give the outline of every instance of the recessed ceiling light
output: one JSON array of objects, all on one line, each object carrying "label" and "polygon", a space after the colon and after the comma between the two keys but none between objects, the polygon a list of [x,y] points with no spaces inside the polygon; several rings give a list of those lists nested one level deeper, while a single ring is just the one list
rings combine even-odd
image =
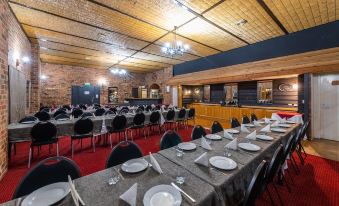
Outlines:
[{"label": "recessed ceiling light", "polygon": [[242,26],[248,22],[246,19],[242,19],[237,22],[236,23],[237,26]]},{"label": "recessed ceiling light", "polygon": [[45,47],[40,47],[40,49],[47,50],[47,48]]}]

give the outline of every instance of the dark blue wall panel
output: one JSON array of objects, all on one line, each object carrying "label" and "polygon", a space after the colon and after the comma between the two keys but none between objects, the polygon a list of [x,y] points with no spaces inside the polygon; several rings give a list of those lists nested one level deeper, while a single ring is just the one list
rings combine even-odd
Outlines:
[{"label": "dark blue wall panel", "polygon": [[174,66],[173,75],[178,75],[195,72],[211,69],[228,66],[245,63],[267,59],[301,53],[323,49],[338,47],[339,45],[339,20],[331,23],[326,24],[290,34],[278,37],[246,46],[217,54],[195,60],[182,63]]}]

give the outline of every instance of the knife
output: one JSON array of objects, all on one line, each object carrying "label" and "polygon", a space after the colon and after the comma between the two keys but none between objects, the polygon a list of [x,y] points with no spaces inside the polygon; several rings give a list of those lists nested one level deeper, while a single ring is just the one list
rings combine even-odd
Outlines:
[{"label": "knife", "polygon": [[197,201],[189,195],[180,188],[175,184],[172,182],[171,185],[176,189],[182,193],[194,203]]}]

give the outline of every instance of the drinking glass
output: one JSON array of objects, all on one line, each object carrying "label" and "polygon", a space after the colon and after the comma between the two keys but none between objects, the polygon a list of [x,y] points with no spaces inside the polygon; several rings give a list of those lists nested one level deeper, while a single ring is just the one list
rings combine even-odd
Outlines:
[{"label": "drinking glass", "polygon": [[178,147],[176,149],[176,156],[178,157],[182,157],[184,153],[183,150]]},{"label": "drinking glass", "polygon": [[185,177],[181,176],[177,176],[176,178],[176,182],[181,185],[183,185],[185,181]]},{"label": "drinking glass", "polygon": [[230,148],[229,147],[225,147],[225,151],[224,156],[229,157],[233,156],[232,155],[230,151]]}]

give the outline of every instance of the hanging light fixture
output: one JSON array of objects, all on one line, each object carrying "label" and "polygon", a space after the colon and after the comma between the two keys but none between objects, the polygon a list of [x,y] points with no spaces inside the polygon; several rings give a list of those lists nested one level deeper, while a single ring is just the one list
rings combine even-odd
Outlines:
[{"label": "hanging light fixture", "polygon": [[184,44],[180,41],[177,41],[177,28],[175,25],[174,29],[173,34],[174,32],[174,39],[172,43],[167,42],[162,48],[162,52],[166,54],[166,55],[173,56],[178,55],[182,56],[188,49],[189,51],[189,46],[188,44]]}]

